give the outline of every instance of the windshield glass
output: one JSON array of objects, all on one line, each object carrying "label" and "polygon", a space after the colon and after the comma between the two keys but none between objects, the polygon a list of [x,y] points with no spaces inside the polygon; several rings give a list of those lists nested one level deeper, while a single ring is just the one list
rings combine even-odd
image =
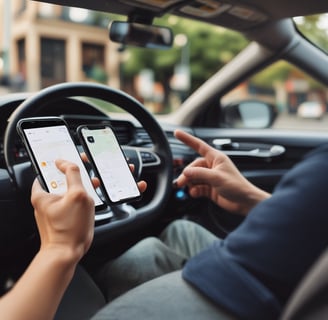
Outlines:
[{"label": "windshield glass", "polygon": [[[62,82],[90,81],[102,83],[116,89],[120,89],[141,101],[153,114],[168,114],[178,109],[186,99],[215,73],[228,63],[249,44],[248,40],[239,33],[221,27],[168,15],[154,20],[154,24],[171,28],[174,35],[173,48],[166,50],[147,49],[138,47],[126,46],[110,41],[108,35],[108,25],[115,20],[126,21],[126,17],[84,9],[65,7],[34,1],[1,1],[3,13],[3,26],[0,30],[1,51],[0,60],[0,92],[36,92],[45,87]],[[283,61],[279,61],[258,73],[237,86],[217,103],[222,105],[244,99],[264,100],[276,105],[279,120],[288,118],[288,121],[276,121],[275,126],[281,128],[289,127],[291,120],[307,120],[306,125],[318,131],[318,120],[327,119],[327,92],[326,87],[301,71]],[[298,17],[293,20],[302,34],[328,53],[327,31],[328,27],[328,14],[303,17]],[[109,112],[122,112],[112,105],[97,101],[97,105]],[[318,107],[312,108],[314,101]]]},{"label": "windshield glass", "polygon": [[244,37],[237,33],[220,27],[214,27],[208,24],[193,21],[172,16],[167,16],[155,21],[155,24],[171,28],[174,35],[173,48],[166,50],[159,50],[128,46],[118,48],[120,67],[120,87],[143,102],[153,113],[161,114],[173,111],[194,91],[246,46],[248,42]]},{"label": "windshield glass", "polygon": [[[50,85],[62,82],[81,81],[93,81],[103,83],[126,92],[137,98],[154,114],[163,114],[172,112],[197,88],[245,47],[248,41],[238,33],[226,29],[168,15],[154,20],[154,25],[166,26],[172,29],[174,36],[173,47],[167,50],[160,50],[120,45],[109,40],[108,33],[108,25],[115,20],[126,21],[126,17],[83,9],[58,6],[46,3],[18,1],[4,1],[3,5],[4,19],[4,33],[0,32],[0,37],[2,52],[0,58],[0,68],[1,88],[16,92],[21,91],[35,92]],[[22,29],[33,29],[33,39],[28,35],[22,36]],[[27,11],[33,13],[28,15]]]}]

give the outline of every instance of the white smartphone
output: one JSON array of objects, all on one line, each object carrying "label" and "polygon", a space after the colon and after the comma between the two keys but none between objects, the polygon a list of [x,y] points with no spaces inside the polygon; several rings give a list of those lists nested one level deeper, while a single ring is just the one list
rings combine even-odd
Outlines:
[{"label": "white smartphone", "polygon": [[56,167],[55,162],[58,158],[70,161],[78,165],[80,169],[81,176],[84,187],[93,199],[95,203],[95,207],[97,211],[101,210],[107,207],[106,203],[103,201],[94,188],[89,175],[84,165],[79,152],[71,136],[66,123],[63,119],[55,117],[44,117],[40,118],[29,118],[21,119],[17,125],[17,130],[23,141],[38,177],[44,189],[51,193],[58,194],[62,194],[66,192],[67,188],[66,178],[64,174]]},{"label": "white smartphone", "polygon": [[108,125],[84,125],[77,128],[77,132],[83,146],[87,155],[90,160],[93,167],[103,186],[104,191],[104,195],[110,204],[116,204],[138,200],[140,199],[141,195],[134,177],[131,171],[128,163],[112,128]]}]

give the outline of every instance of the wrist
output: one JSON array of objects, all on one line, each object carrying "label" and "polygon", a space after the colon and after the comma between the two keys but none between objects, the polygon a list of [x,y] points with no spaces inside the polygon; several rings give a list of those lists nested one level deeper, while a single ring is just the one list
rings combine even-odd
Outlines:
[{"label": "wrist", "polygon": [[261,189],[254,186],[252,186],[252,187],[249,193],[248,192],[247,200],[241,211],[242,215],[246,216],[249,212],[254,207],[259,203],[271,197],[271,194]]},{"label": "wrist", "polygon": [[83,256],[83,250],[79,248],[73,249],[70,247],[66,245],[49,245],[45,246],[41,246],[39,253],[40,255],[45,256],[53,263],[54,263],[63,268],[75,268],[75,267]]}]

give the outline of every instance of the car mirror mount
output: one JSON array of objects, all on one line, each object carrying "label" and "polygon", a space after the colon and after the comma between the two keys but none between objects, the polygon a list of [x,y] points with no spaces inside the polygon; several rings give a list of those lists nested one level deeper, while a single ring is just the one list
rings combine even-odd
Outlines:
[{"label": "car mirror mount", "polygon": [[150,24],[146,24],[134,22],[112,21],[109,27],[109,37],[111,41],[115,42],[120,43],[124,46],[129,45],[148,48],[159,49],[168,49],[172,47],[173,43],[173,34],[172,30],[166,27],[159,26],[155,26]]}]

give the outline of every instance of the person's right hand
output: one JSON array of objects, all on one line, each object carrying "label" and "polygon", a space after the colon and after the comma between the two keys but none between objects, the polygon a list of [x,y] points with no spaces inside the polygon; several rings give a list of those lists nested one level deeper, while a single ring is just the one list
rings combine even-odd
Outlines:
[{"label": "person's right hand", "polygon": [[78,166],[70,162],[63,160],[57,160],[56,164],[59,170],[63,172],[66,176],[67,184],[67,192],[62,195],[51,194],[42,189],[36,178],[32,187],[31,201],[34,208],[35,216],[41,240],[41,250],[48,249],[59,251],[68,254],[67,258],[72,259],[72,262],[78,262],[90,247],[94,233],[94,203],[91,197],[87,193],[82,184],[80,173]]},{"label": "person's right hand", "polygon": [[175,136],[184,143],[192,148],[201,156],[186,167],[176,181],[177,186],[181,187],[185,186],[189,186],[189,194],[194,197],[208,197],[218,205],[223,208],[231,212],[240,214],[247,215],[251,208],[259,202],[271,196],[270,194],[258,188],[249,182],[240,172],[233,163],[229,157],[220,151],[210,146],[200,139],[180,130],[176,130]]}]

